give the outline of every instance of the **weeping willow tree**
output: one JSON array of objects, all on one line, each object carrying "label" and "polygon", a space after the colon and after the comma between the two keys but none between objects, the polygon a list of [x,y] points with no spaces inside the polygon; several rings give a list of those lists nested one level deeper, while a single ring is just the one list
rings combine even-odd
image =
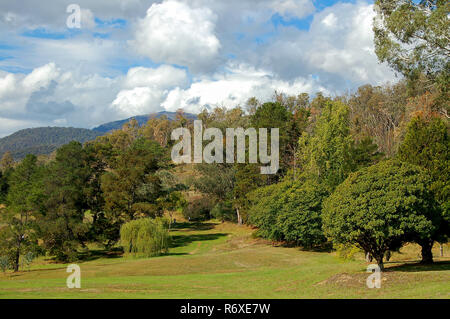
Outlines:
[{"label": "weeping willow tree", "polygon": [[141,257],[148,257],[157,256],[168,252],[169,242],[170,238],[168,229],[169,221],[164,218],[158,218],[154,219],[148,218],[142,218],[123,224],[120,231],[120,243],[124,250],[125,254]]}]

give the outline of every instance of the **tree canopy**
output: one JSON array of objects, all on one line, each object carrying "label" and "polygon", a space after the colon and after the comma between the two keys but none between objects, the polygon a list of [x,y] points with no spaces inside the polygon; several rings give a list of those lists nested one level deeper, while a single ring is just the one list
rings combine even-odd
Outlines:
[{"label": "tree canopy", "polygon": [[381,267],[383,263],[383,258],[386,251],[398,249],[406,241],[415,240],[419,241],[428,239],[439,225],[441,215],[433,195],[429,188],[431,181],[426,171],[417,166],[393,160],[387,160],[352,174],[325,200],[323,212],[324,233],[337,244],[356,244],[374,257]]}]

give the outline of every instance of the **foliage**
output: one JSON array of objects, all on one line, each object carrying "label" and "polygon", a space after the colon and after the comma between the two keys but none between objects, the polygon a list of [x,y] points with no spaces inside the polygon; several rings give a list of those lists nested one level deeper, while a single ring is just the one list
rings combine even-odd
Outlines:
[{"label": "foliage", "polygon": [[0,254],[8,256],[10,265],[14,271],[18,271],[21,257],[25,252],[38,251],[38,239],[36,231],[36,220],[39,210],[39,203],[42,199],[40,186],[37,182],[39,179],[41,171],[36,162],[36,157],[33,155],[28,155],[15,169],[11,174],[10,181],[10,188],[6,202],[7,207],[0,211],[0,225],[5,224],[1,227],[0,242]]},{"label": "foliage", "polygon": [[[176,114],[175,112],[169,112],[164,111],[153,114],[139,116],[135,116],[122,120],[111,122],[105,123],[97,127],[93,128],[93,131],[98,132],[103,134],[111,132],[115,130],[120,130],[123,126],[125,124],[129,122],[133,119],[137,121],[140,127],[141,126],[145,125],[149,120],[154,119],[159,119],[165,117],[173,122],[175,120]],[[195,119],[196,117],[194,114],[184,113],[185,117],[189,119]]]},{"label": "foliage", "polygon": [[352,161],[352,149],[353,141],[350,135],[350,119],[349,114],[350,110],[348,106],[338,101],[326,101],[312,133],[304,133],[299,141],[299,161],[300,167],[305,174],[313,175],[331,191],[344,180],[347,176],[354,168]]},{"label": "foliage", "polygon": [[275,241],[282,240],[283,236],[278,227],[275,227],[278,213],[282,208],[282,204],[279,199],[282,197],[284,192],[288,190],[290,186],[290,182],[281,182],[283,183],[274,184],[256,189],[248,194],[251,205],[248,214],[248,220],[251,225],[258,227],[256,234],[259,236]]},{"label": "foliage", "polygon": [[443,85],[448,85],[448,74],[450,66],[450,47],[448,34],[450,34],[450,23],[448,17],[450,6],[449,2],[444,0],[422,0],[417,2],[409,0],[378,0],[374,3],[377,15],[374,21],[375,43],[375,51],[381,62],[387,62],[396,70],[410,78],[415,77],[422,72],[432,79],[443,81]]},{"label": "foliage", "polygon": [[59,127],[44,127],[40,128],[34,128],[21,130],[1,139],[0,137],[0,157],[8,151],[16,161],[24,158],[28,154],[40,155],[41,154],[49,154],[56,150],[59,147],[72,141],[77,141],[81,143],[95,139],[95,138],[101,134],[88,129]]},{"label": "foliage", "polygon": [[431,237],[431,241],[427,239],[417,241],[421,245],[423,251],[422,258],[422,262],[432,262],[432,256],[431,250],[434,239],[443,242],[448,240],[449,233],[450,213],[450,141],[448,132],[449,128],[448,123],[441,119],[436,117],[432,117],[428,120],[423,116],[418,115],[411,120],[408,126],[403,142],[400,146],[398,154],[399,159],[412,164],[418,165],[426,169],[432,180],[430,190],[435,194],[437,202],[440,204],[443,218],[439,228],[438,227]]},{"label": "foliage", "polygon": [[310,180],[304,181],[298,181],[292,184],[290,188],[285,191],[279,198],[281,208],[278,214],[275,227],[279,229],[279,231],[282,235],[284,240],[306,248],[311,248],[319,245],[327,241],[322,230],[322,222],[321,215],[322,203],[328,194],[327,190],[322,185]]},{"label": "foliage", "polygon": [[410,164],[389,160],[364,169],[352,174],[340,185],[336,189],[330,197],[325,200],[323,212],[324,233],[337,244],[354,244],[370,254],[377,260],[378,264],[382,266],[384,253],[388,250],[394,250],[400,247],[402,243],[415,238],[429,238],[441,220],[433,195],[429,190],[430,180],[426,172],[419,167]]},{"label": "foliage", "polygon": [[169,220],[162,218],[153,219],[149,218],[140,218],[142,219],[133,220],[122,225],[120,231],[120,243],[126,254],[142,257],[148,257],[157,256],[168,252],[170,239],[168,230]]},{"label": "foliage", "polygon": [[345,260],[353,260],[356,254],[362,251],[361,250],[361,249],[351,244],[338,244],[340,243],[333,245],[335,250],[338,257],[341,258]]},{"label": "foliage", "polygon": [[55,161],[50,164],[46,170],[46,174],[43,180],[45,195],[44,205],[42,216],[39,221],[40,231],[45,247],[49,253],[55,256],[58,261],[70,261],[76,259],[77,249],[79,245],[84,243],[88,229],[88,225],[83,223],[84,215],[84,211],[88,209],[87,199],[85,195],[85,188],[89,183],[92,176],[90,167],[87,162],[86,151],[79,142],[71,142],[57,150]]},{"label": "foliage", "polygon": [[193,182],[194,188],[203,193],[208,194],[216,198],[220,201],[228,199],[234,187],[235,179],[235,170],[234,166],[226,164],[218,164],[215,163],[211,164],[198,164],[194,167],[200,176],[196,178]]},{"label": "foliage", "polygon": [[188,204],[183,208],[182,212],[183,216],[187,219],[194,220],[205,220],[211,218],[211,209],[213,208],[214,204],[212,200],[205,197],[198,198],[192,199],[188,202]]},{"label": "foliage", "polygon": [[[266,176],[275,181],[279,178],[279,175],[286,171],[288,167],[288,163],[290,159],[289,156],[285,156],[290,152],[292,152],[292,148],[289,147],[292,141],[291,137],[289,135],[288,125],[291,121],[292,117],[292,113],[287,108],[287,106],[277,101],[278,102],[266,102],[257,108],[255,113],[251,118],[251,126],[257,129],[260,128],[279,128],[279,141],[280,167],[278,173],[274,176]],[[294,143],[296,143],[298,136],[294,136],[293,139]],[[270,146],[270,134],[268,134],[268,142]],[[296,130],[292,129],[292,133]]]},{"label": "foliage", "polygon": [[161,215],[162,211],[157,201],[162,192],[160,179],[155,173],[159,169],[165,165],[164,160],[164,152],[158,143],[140,138],[133,142],[128,148],[118,154],[112,161],[111,170],[101,176],[101,188],[104,193],[106,216],[117,229],[123,222],[130,221],[137,218],[150,216],[155,217]]},{"label": "foliage", "polygon": [[0,204],[4,203],[5,202],[8,191],[9,186],[8,181],[8,175],[4,173],[0,170]]},{"label": "foliage", "polygon": [[236,216],[244,222],[247,222],[248,218],[248,212],[251,205],[248,194],[252,191],[262,186],[267,185],[267,180],[265,176],[260,174],[260,167],[256,164],[237,164],[236,166],[235,183],[232,194],[233,198],[233,206],[240,215]]},{"label": "foliage", "polygon": [[2,272],[6,272],[6,271],[9,267],[10,266],[9,263],[9,258],[6,256],[0,256],[0,270],[1,268]]},{"label": "foliage", "polygon": [[222,221],[222,222],[227,221],[236,221],[236,216],[231,203],[229,202],[220,202],[215,205],[211,211],[211,215],[215,218]]},{"label": "foliage", "polygon": [[12,168],[14,164],[14,159],[10,151],[6,151],[2,156],[1,160],[0,161],[0,167],[2,171],[6,171]]},{"label": "foliage", "polygon": [[407,87],[403,79],[397,83],[390,85],[386,84],[381,86],[364,85],[358,88],[354,94],[352,94],[348,100],[348,104],[351,110],[350,112],[351,130],[355,143],[370,137],[378,147],[378,151],[384,154],[388,157],[392,157],[397,150],[398,142],[397,138],[407,111],[406,106],[410,97],[407,93]]},{"label": "foliage", "polygon": [[273,240],[282,240],[302,246],[306,248],[310,248],[322,244],[325,240],[322,230],[321,212],[322,202],[327,195],[325,188],[316,182],[309,180],[301,180],[294,182],[287,181],[258,189],[250,194],[253,205],[249,212],[249,222],[259,228],[257,234],[265,238]]}]

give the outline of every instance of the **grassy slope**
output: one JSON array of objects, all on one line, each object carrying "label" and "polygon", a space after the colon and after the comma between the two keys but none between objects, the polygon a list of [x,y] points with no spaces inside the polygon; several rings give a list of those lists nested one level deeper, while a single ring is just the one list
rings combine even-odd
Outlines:
[{"label": "grassy slope", "polygon": [[344,262],[331,253],[301,251],[295,248],[275,247],[267,243],[251,238],[251,229],[230,224],[190,224],[184,223],[173,230],[174,242],[169,255],[147,259],[124,258],[118,255],[106,255],[100,251],[95,251],[86,257],[86,261],[80,263],[82,275],[82,289],[69,289],[65,287],[67,265],[53,264],[43,259],[37,260],[30,270],[17,273],[0,274],[0,298],[433,298],[450,298],[450,269],[449,246],[445,247],[446,255],[436,265],[424,267],[412,264],[417,259],[418,249],[413,246],[405,247],[402,254],[394,254],[392,263],[387,263],[388,271],[383,274],[382,289],[367,289],[365,282],[368,275],[365,271],[366,264],[360,257],[356,261]]}]

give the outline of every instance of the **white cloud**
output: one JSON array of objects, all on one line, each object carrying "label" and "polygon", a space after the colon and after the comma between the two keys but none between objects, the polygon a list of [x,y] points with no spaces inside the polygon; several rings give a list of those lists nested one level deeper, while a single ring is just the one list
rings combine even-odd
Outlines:
[{"label": "white cloud", "polygon": [[322,21],[322,23],[328,27],[335,27],[337,22],[337,19],[334,13],[329,13]]},{"label": "white cloud", "polygon": [[125,87],[130,88],[141,86],[148,86],[153,87],[168,88],[172,86],[187,85],[188,80],[186,71],[182,69],[176,68],[172,66],[166,65],[162,65],[155,69],[142,67],[138,67],[129,69],[125,81]]},{"label": "white cloud", "polygon": [[172,0],[168,0],[160,4],[153,4],[147,11],[146,17],[139,21],[135,34],[135,38],[131,43],[136,48],[137,52],[148,57],[154,61],[159,63],[161,62],[186,66],[193,72],[210,70],[215,67],[215,63],[218,56],[221,45],[215,34],[215,24],[217,17],[210,9],[205,7],[197,8],[191,8],[186,4]]},{"label": "white cloud", "polygon": [[112,103],[112,107],[122,115],[125,117],[130,117],[134,115],[142,115],[148,113],[151,111],[160,111],[160,104],[163,100],[164,96],[164,92],[159,90],[153,90],[148,87],[137,87],[129,90],[124,90],[119,92],[116,98]]},{"label": "white cloud", "polygon": [[44,87],[48,87],[49,83],[54,80],[59,76],[59,71],[54,63],[50,63],[35,69],[29,74],[25,77],[22,83],[25,88],[30,91]]},{"label": "white cloud", "polygon": [[[28,126],[63,125],[89,127],[113,120],[166,109],[172,111],[182,107],[191,112],[196,112],[206,105],[223,105],[230,107],[244,103],[252,95],[264,100],[271,98],[275,90],[291,94],[322,91],[339,93],[366,83],[377,84],[393,79],[393,73],[384,65],[379,64],[374,53],[372,27],[372,5],[364,2],[336,4],[316,12],[311,0],[209,0],[132,0],[125,2],[120,0],[78,1],[82,9],[82,30],[71,34],[66,28],[66,3],[61,2],[36,4],[34,0],[25,0],[21,3],[12,1],[0,1],[0,27],[3,33],[0,48],[0,69],[22,73],[0,72],[0,134]],[[314,15],[309,29],[299,29],[294,26],[274,25],[270,19],[277,13],[287,20]],[[62,39],[43,36],[26,36],[23,32],[42,28],[51,35],[64,35]],[[122,26],[95,25],[95,17],[104,21],[127,20]],[[144,67],[155,63],[162,64],[155,68]],[[186,66],[187,70],[173,65]]]},{"label": "white cloud", "polygon": [[332,7],[326,9],[315,17],[309,33],[307,39],[309,46],[304,45],[306,49],[305,56],[306,61],[315,67],[325,72],[333,74],[351,81],[355,84],[372,83],[380,83],[392,78],[392,72],[385,66],[380,66],[374,51],[372,24],[374,13],[371,5],[360,3],[355,5],[351,4],[338,4]]},{"label": "white cloud", "polygon": [[96,27],[95,18],[93,13],[90,9],[82,8],[80,13],[81,15],[81,28],[85,28],[92,29]]},{"label": "white cloud", "polygon": [[[65,72],[53,63],[49,63],[35,69],[27,75],[4,72],[0,72],[0,118],[3,124],[3,134],[8,127],[23,128],[33,126],[59,125],[64,124],[80,127],[88,127],[111,119],[117,119],[117,114],[113,114],[108,108],[114,94],[119,91],[122,79],[118,77],[114,79],[103,77],[96,74],[90,75],[83,75],[79,71]],[[6,124],[9,120],[11,124]]]},{"label": "white cloud", "polygon": [[259,70],[247,65],[236,65],[228,67],[225,73],[215,75],[211,78],[204,78],[194,83],[187,89],[176,88],[169,93],[166,100],[161,104],[167,111],[175,111],[179,108],[183,108],[186,111],[196,113],[206,106],[213,107],[219,105],[231,108],[239,105],[243,106],[248,99],[254,96],[264,101],[270,99],[276,90],[281,93],[293,95],[305,92],[314,93],[318,91],[327,91],[311,78],[298,78],[290,82],[282,80],[270,72],[263,70]]},{"label": "white cloud", "polygon": [[274,11],[279,13],[283,16],[288,17],[293,17],[302,18],[312,14],[315,10],[314,4],[309,0],[273,0],[270,4],[270,6]]},{"label": "white cloud", "polygon": [[111,105],[112,109],[119,114],[125,117],[129,117],[135,115],[147,114],[161,110],[161,104],[166,97],[170,89],[177,87],[185,87],[188,83],[188,78],[185,70],[166,65],[162,65],[155,69],[140,67],[133,68],[129,70],[122,85],[124,89],[119,92]]},{"label": "white cloud", "polygon": [[292,79],[299,76],[306,76],[311,75],[318,76],[326,87],[333,88],[336,94],[347,89],[352,89],[365,83],[378,84],[394,79],[394,73],[385,65],[380,65],[374,51],[372,21],[374,14],[371,4],[361,2],[356,4],[346,3],[339,3],[315,14],[309,30],[301,30],[291,27],[281,28],[279,36],[268,43],[255,54],[248,51],[246,61],[260,67],[270,70],[284,78]]}]

